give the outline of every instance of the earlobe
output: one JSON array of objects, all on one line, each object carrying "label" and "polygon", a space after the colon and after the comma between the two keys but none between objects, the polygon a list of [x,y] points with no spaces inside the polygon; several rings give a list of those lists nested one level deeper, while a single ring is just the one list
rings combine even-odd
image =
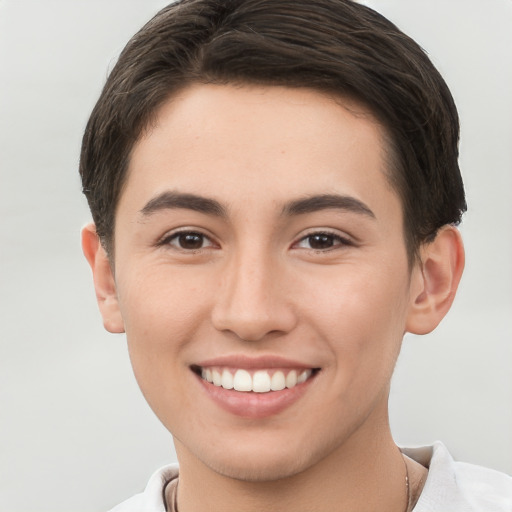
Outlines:
[{"label": "earlobe", "polygon": [[464,250],[461,235],[455,226],[447,225],[440,229],[433,241],[424,245],[420,250],[421,261],[415,268],[411,277],[411,300],[406,327],[406,331],[416,334],[427,334],[437,327],[452,305],[462,274],[464,266]]},{"label": "earlobe", "polygon": [[107,255],[96,232],[95,225],[91,223],[85,226],[81,231],[82,250],[92,270],[97,302],[103,319],[103,323],[106,330],[113,333],[124,333],[124,325],[118,301],[115,281],[112,269]]}]

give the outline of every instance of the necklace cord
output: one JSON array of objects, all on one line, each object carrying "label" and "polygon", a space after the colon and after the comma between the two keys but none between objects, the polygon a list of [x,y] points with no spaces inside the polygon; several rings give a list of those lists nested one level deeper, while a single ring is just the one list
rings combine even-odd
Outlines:
[{"label": "necklace cord", "polygon": [[407,462],[405,456],[400,452],[404,463],[405,471],[406,496],[406,507],[404,512],[411,512],[412,493],[409,478],[409,474]]},{"label": "necklace cord", "polygon": [[[405,473],[406,497],[406,507],[404,512],[411,512],[412,493],[410,485],[408,467],[405,456],[401,452],[402,459],[404,463]],[[172,504],[174,512],[178,512],[177,495],[177,490],[179,479],[176,479],[176,483],[173,487],[171,496]],[[165,489],[164,491],[164,503],[166,503],[166,511],[167,509],[167,501],[165,498]]]}]

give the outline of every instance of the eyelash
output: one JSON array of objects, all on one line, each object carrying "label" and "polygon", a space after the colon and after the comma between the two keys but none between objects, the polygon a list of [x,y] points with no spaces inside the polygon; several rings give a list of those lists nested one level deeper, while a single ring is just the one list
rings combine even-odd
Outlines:
[{"label": "eyelash", "polygon": [[[314,237],[323,237],[331,239],[333,244],[332,246],[325,248],[303,247],[304,249],[318,253],[326,252],[330,251],[335,250],[342,247],[353,246],[355,245],[353,241],[334,232],[323,230],[325,231],[314,231],[302,237],[299,241],[294,244],[294,246],[298,246],[303,242]],[[311,245],[311,239],[310,242]]]},{"label": "eyelash", "polygon": [[[292,245],[293,248],[301,248],[318,253],[328,252],[341,247],[354,246],[353,241],[334,232],[324,230],[322,231],[314,231],[304,236]],[[190,253],[197,253],[207,248],[215,245],[209,236],[199,231],[185,229],[173,233],[163,238],[158,244],[158,246],[171,246],[179,250]],[[181,237],[195,237],[200,240],[201,247],[185,247],[174,245],[172,241],[179,241]],[[311,247],[311,239],[314,237],[323,237],[326,242],[331,244],[330,246],[321,248]],[[309,247],[301,247],[302,243],[309,239]],[[208,241],[208,246],[203,244]]]},{"label": "eyelash", "polygon": [[[204,249],[215,245],[209,236],[199,231],[195,230],[184,229],[170,234],[166,236],[160,241],[158,242],[157,246],[171,246],[176,249],[184,252],[193,253],[198,253]],[[201,247],[193,248],[187,248],[173,245],[172,241],[178,240],[182,237],[187,237],[185,236],[196,237],[201,239]],[[208,246],[203,246],[204,242],[208,240]]]}]

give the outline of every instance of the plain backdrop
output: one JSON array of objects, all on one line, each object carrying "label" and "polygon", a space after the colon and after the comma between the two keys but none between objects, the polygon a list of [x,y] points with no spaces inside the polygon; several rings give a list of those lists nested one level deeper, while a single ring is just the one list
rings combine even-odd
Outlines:
[{"label": "plain backdrop", "polygon": [[[132,376],[123,336],[104,333],[97,310],[90,274],[79,245],[79,230],[90,219],[77,174],[79,148],[84,125],[112,65],[128,38],[166,2],[162,0],[0,0],[0,506],[0,510],[15,512],[49,512],[105,510],[143,488],[150,474],[162,464],[176,460],[171,438],[146,405]],[[391,419],[397,443],[418,446],[441,438],[457,458],[512,473],[512,0],[375,0],[366,2],[390,18],[424,47],[445,77],[455,96],[461,115],[461,165],[466,186],[469,211],[462,226],[467,252],[466,272],[452,311],[435,333],[424,337],[406,337],[392,386]]]}]

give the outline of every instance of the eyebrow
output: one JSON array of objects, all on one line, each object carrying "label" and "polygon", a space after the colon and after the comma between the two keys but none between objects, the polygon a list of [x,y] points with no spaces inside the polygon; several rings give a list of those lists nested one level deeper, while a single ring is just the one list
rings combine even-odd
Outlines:
[{"label": "eyebrow", "polygon": [[369,217],[375,219],[375,215],[369,207],[361,201],[352,196],[333,194],[324,194],[322,195],[316,195],[293,201],[283,207],[282,214],[286,216],[300,215],[328,209],[338,209],[364,215]]},{"label": "eyebrow", "polygon": [[213,215],[219,217],[227,217],[226,209],[216,200],[193,194],[166,191],[153,198],[142,208],[141,212],[144,217],[148,216],[159,211],[171,209],[188,209],[209,215]]},{"label": "eyebrow", "polygon": [[[227,210],[216,200],[194,194],[166,191],[149,200],[140,212],[145,217],[149,216],[159,211],[171,209],[187,209],[199,212],[204,214],[227,218]],[[358,199],[351,196],[334,194],[321,194],[298,199],[286,204],[283,208],[281,214],[283,216],[295,216],[319,211],[329,209],[337,209],[364,215],[375,219],[375,215],[368,206]]]}]

